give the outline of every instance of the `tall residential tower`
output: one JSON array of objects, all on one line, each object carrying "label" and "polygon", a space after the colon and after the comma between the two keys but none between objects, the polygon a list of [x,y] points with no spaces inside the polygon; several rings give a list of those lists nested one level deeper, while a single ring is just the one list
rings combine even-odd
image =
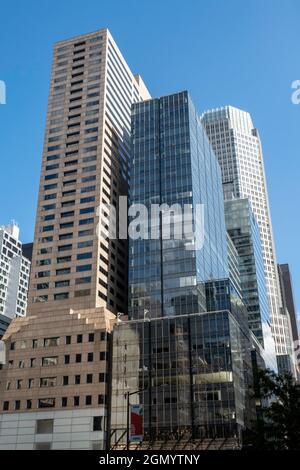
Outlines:
[{"label": "tall residential tower", "polygon": [[119,195],[127,196],[131,139],[131,104],[150,96],[140,77],[133,75],[108,30],[101,30],[57,43],[54,47],[52,71],[33,250],[30,287],[27,318],[14,321],[3,338],[6,345],[6,364],[0,372],[1,381],[0,449],[99,449],[106,445],[110,373],[110,335],[117,311],[127,311],[127,241],[108,238],[107,204],[118,209]]},{"label": "tall residential tower", "polygon": [[104,211],[98,208],[102,204],[111,204],[118,209],[118,196],[127,194],[130,148],[131,104],[149,96],[141,78],[132,74],[108,30],[104,29],[96,32],[57,43],[54,48],[52,71],[36,222],[29,299],[29,314],[46,309],[56,309],[58,304],[70,308],[91,308],[105,306],[113,312],[125,311],[127,307],[127,248],[125,240],[107,240],[107,224]]}]

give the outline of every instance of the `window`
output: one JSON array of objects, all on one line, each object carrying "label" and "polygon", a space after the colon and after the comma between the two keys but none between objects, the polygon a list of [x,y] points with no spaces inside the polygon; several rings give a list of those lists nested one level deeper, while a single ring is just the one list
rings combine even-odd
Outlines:
[{"label": "window", "polygon": [[74,381],[75,385],[79,385],[81,381],[81,376],[79,375],[75,375],[75,383]]},{"label": "window", "polygon": [[35,379],[32,378],[28,379],[28,387],[29,389],[33,388],[34,384],[34,380]]},{"label": "window", "polygon": [[42,360],[42,366],[54,366],[58,364],[58,357],[56,356],[52,357],[43,357]]},{"label": "window", "polygon": [[75,291],[74,296],[75,297],[81,297],[90,295],[90,289],[84,289],[86,290],[81,290]]},{"label": "window", "polygon": [[3,411],[8,411],[9,409],[9,401],[4,401],[3,404]]},{"label": "window", "polygon": [[78,278],[75,280],[75,284],[77,285],[82,284],[86,284],[91,283],[91,277],[89,276],[87,277]]},{"label": "window", "polygon": [[60,293],[58,294],[54,294],[54,300],[61,300],[68,299],[69,297],[69,293]]},{"label": "window", "polygon": [[36,434],[52,434],[53,432],[54,419],[41,419],[36,421]]},{"label": "window", "polygon": [[107,374],[105,373],[99,373],[99,382],[102,383],[107,382]]},{"label": "window", "polygon": [[102,418],[104,417],[100,416],[94,416],[93,419],[93,431],[102,431]]},{"label": "window", "polygon": [[82,359],[82,355],[80,354],[76,354],[76,363],[80,363]]},{"label": "window", "polygon": [[31,358],[30,361],[30,367],[34,367],[36,364],[36,358]]},{"label": "window", "polygon": [[100,354],[100,360],[106,360],[107,359],[107,355],[106,351],[101,351]]},{"label": "window", "polygon": [[62,397],[61,406],[63,407],[67,407],[68,403],[68,398],[66,397]]},{"label": "window", "polygon": [[92,397],[93,396],[90,395],[86,396],[85,404],[88,406],[88,405],[92,405]]},{"label": "window", "polygon": [[67,345],[71,344],[71,336],[66,336],[65,343]]},{"label": "window", "polygon": [[81,253],[77,255],[77,260],[89,259],[92,258],[92,252],[88,252],[86,253]]},{"label": "window", "polygon": [[32,348],[34,349],[38,347],[38,340],[37,339],[33,339],[32,342]]},{"label": "window", "polygon": [[68,274],[72,271],[71,270],[70,268],[64,268],[56,270],[56,274],[57,276],[59,275],[63,275]]},{"label": "window", "polygon": [[89,207],[81,209],[80,210],[80,214],[93,213],[95,211],[94,207]]},{"label": "window", "polygon": [[20,400],[16,400],[15,403],[15,410],[20,410],[21,404]]},{"label": "window", "polygon": [[79,406],[80,402],[80,397],[79,396],[75,396],[74,399],[74,406]]},{"label": "window", "polygon": [[44,347],[48,347],[57,346],[59,345],[59,337],[53,337],[49,338],[45,338],[44,341]]},{"label": "window", "polygon": [[55,407],[55,398],[43,398],[38,400],[38,407],[41,408],[50,408]]},{"label": "window", "polygon": [[78,236],[81,237],[93,235],[93,229],[89,229],[87,230],[82,230],[78,232]]},{"label": "window", "polygon": [[24,360],[20,360],[19,363],[19,368],[24,368],[25,366],[25,361]]},{"label": "window", "polygon": [[90,342],[94,342],[94,333],[90,333],[88,336],[88,341]]},{"label": "window", "polygon": [[82,343],[83,337],[83,336],[84,335],[80,334],[78,335],[77,336],[77,343]]},{"label": "window", "polygon": [[58,257],[57,259],[57,263],[63,263],[70,262],[71,260],[71,256],[66,256],[62,257]]},{"label": "window", "polygon": [[98,395],[98,402],[99,406],[101,404],[106,404],[107,402],[107,396],[103,394],[99,394],[101,395]]},{"label": "window", "polygon": [[62,280],[64,281],[59,281],[55,282],[55,288],[68,287],[70,283],[70,281],[68,280]]},{"label": "window", "polygon": [[19,379],[18,378],[16,387],[18,390],[22,388],[23,380],[21,379]]},{"label": "window", "polygon": [[69,384],[69,377],[67,376],[63,376],[63,385],[66,386]]},{"label": "window", "polygon": [[86,379],[86,383],[93,383],[93,374],[87,374]]},{"label": "window", "polygon": [[68,251],[72,249],[72,244],[68,244],[66,245],[62,245],[58,246],[58,252]]},{"label": "window", "polygon": [[70,362],[70,355],[65,355],[64,358],[64,362],[65,364],[69,364]]},{"label": "window", "polygon": [[89,247],[93,245],[93,241],[91,240],[86,240],[88,241],[80,242],[77,244],[78,249]]},{"label": "window", "polygon": [[94,219],[92,218],[89,218],[85,219],[79,220],[79,225],[85,225],[90,224],[94,222]]},{"label": "window", "polygon": [[106,332],[101,332],[100,335],[100,339],[101,341],[105,341],[106,339]]},{"label": "window", "polygon": [[92,269],[92,265],[90,264],[86,265],[81,265],[76,267],[76,272],[80,272],[89,271]]},{"label": "window", "polygon": [[57,382],[57,378],[55,377],[43,377],[45,378],[40,378],[40,386],[41,388],[48,387],[52,387],[56,386]]},{"label": "window", "polygon": [[32,400],[28,399],[30,400],[27,400],[26,404],[26,408],[29,409],[33,408],[32,407]]},{"label": "window", "polygon": [[88,362],[92,362],[93,360],[93,353],[91,352],[87,354],[87,360]]},{"label": "window", "polygon": [[72,233],[69,233],[65,234],[59,235],[59,240],[62,241],[60,240],[65,240],[73,238],[73,234]]},{"label": "window", "polygon": [[88,203],[96,201],[95,200],[95,196],[88,196],[90,197],[85,197],[80,199],[80,203],[85,204],[83,203]]}]

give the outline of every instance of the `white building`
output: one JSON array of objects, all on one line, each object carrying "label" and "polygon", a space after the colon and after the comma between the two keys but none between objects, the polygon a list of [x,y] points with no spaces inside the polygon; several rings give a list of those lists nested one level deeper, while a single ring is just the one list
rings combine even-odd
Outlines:
[{"label": "white building", "polygon": [[286,369],[287,363],[291,365],[292,355],[292,340],[289,317],[283,312],[277,269],[276,255],[272,227],[261,142],[258,131],[254,127],[249,113],[230,106],[206,111],[202,116],[202,121],[206,128],[207,133],[221,166],[225,199],[240,198],[248,198],[260,229],[266,281],[269,302],[271,326],[275,342],[279,370]]},{"label": "white building", "polygon": [[30,269],[30,261],[22,255],[22,245],[19,239],[19,228],[14,222],[9,225],[0,227],[0,318],[9,322],[9,321],[17,316],[25,316],[26,314],[28,289]]}]

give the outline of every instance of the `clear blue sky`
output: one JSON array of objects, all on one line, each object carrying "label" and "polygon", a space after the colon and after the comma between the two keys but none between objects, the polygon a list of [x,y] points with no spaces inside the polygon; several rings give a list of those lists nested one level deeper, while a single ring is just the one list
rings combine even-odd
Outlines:
[{"label": "clear blue sky", "polygon": [[300,107],[291,103],[291,82],[300,78],[300,57],[299,53],[300,35],[300,0],[122,0],[28,0],[11,2],[0,2],[0,80],[5,80],[7,87],[7,104],[0,107],[0,198],[0,224],[7,223],[13,218],[20,224],[22,242],[32,241],[35,216],[50,73],[52,44],[56,41],[105,27],[109,28],[132,70],[141,74],[153,97],[188,88],[200,112],[208,108],[230,104],[251,112],[255,126],[259,128],[263,144],[272,215],[279,262],[290,262],[298,304],[300,310],[300,263],[299,242],[300,220],[299,214],[300,190],[299,138],[300,124]]}]

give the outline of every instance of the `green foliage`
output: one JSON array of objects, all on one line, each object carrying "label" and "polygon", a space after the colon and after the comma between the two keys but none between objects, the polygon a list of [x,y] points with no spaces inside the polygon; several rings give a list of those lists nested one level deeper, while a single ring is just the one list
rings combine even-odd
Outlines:
[{"label": "green foliage", "polygon": [[270,370],[260,370],[256,372],[256,397],[263,405],[258,410],[258,416],[254,428],[245,438],[245,446],[260,450],[300,450],[300,386],[295,381],[292,376],[287,374],[283,376],[277,374]]}]

